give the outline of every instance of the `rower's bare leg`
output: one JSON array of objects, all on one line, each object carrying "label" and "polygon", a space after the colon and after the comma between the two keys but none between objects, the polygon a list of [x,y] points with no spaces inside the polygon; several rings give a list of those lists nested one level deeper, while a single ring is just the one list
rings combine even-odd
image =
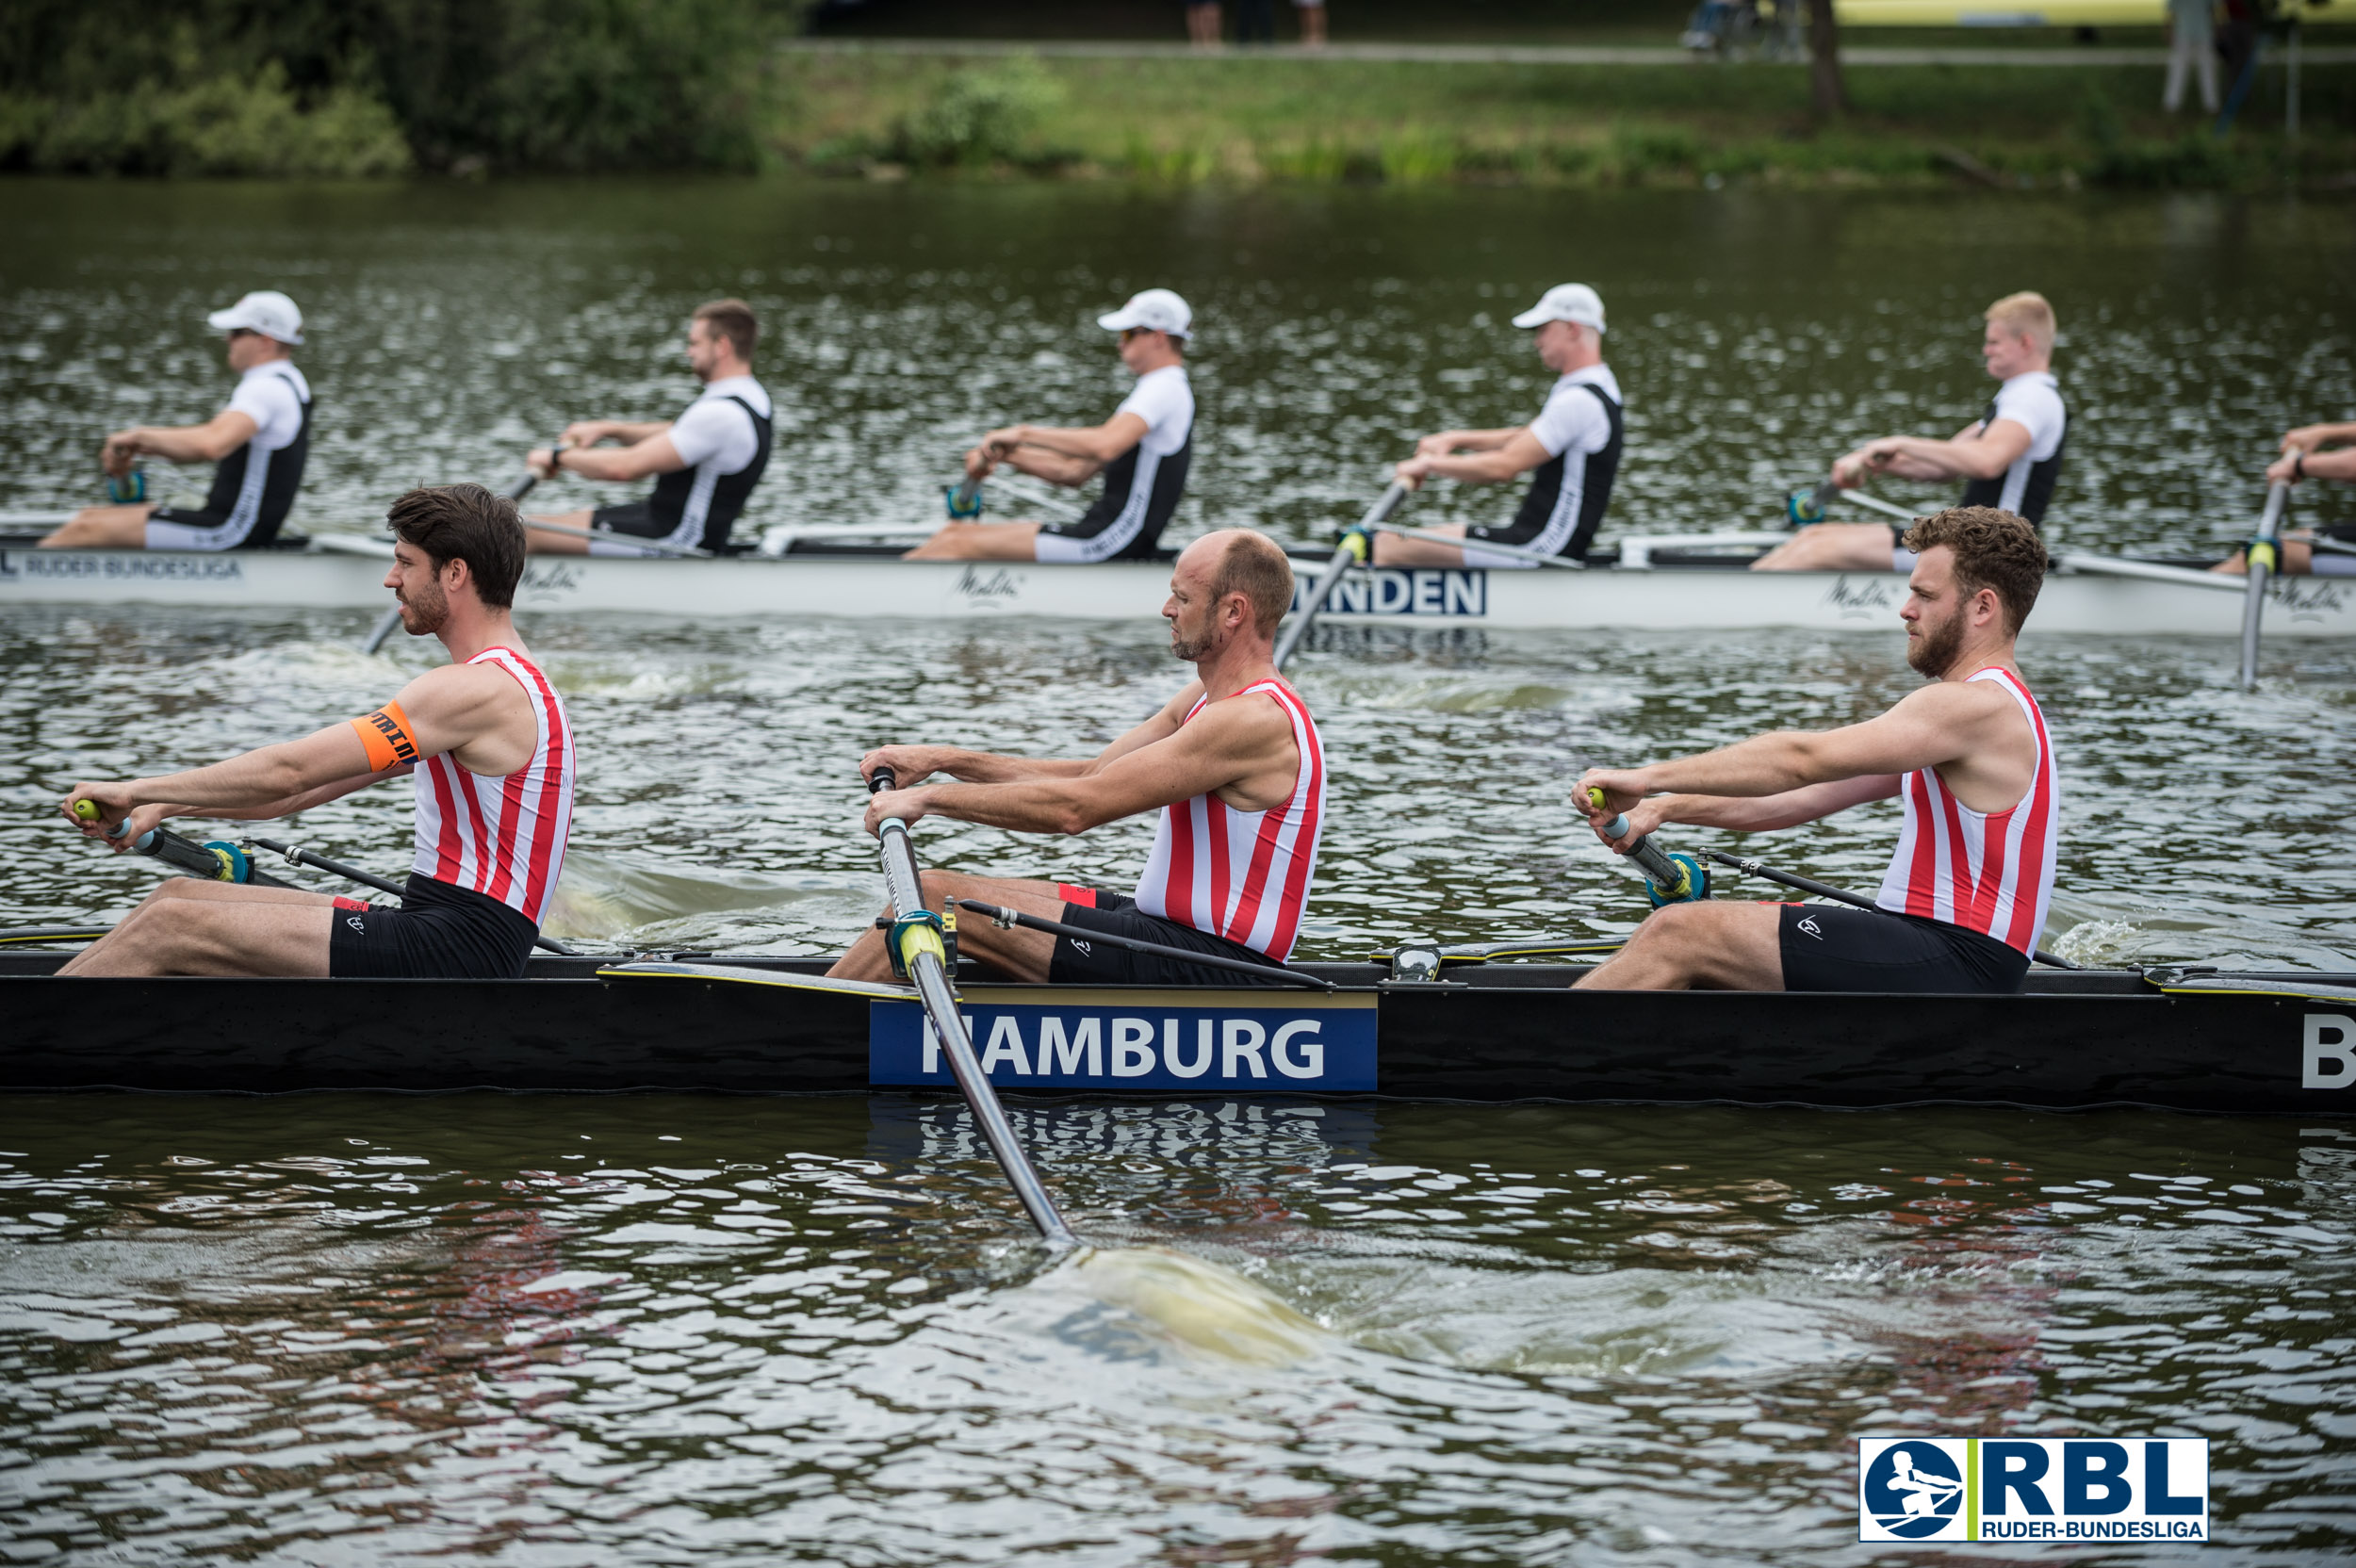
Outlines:
[{"label": "rower's bare leg", "polygon": [[535,521],[553,523],[575,529],[587,529],[593,526],[594,511],[588,508],[558,514],[527,514],[526,523],[527,553],[532,554],[587,555],[591,541],[570,534],[559,533],[530,528],[530,523]]},{"label": "rower's bare leg", "polygon": [[[1418,538],[1410,538],[1378,531],[1374,536],[1371,564],[1378,566],[1414,567],[1417,566],[1461,567],[1465,564],[1463,547]],[[1466,529],[1461,524],[1435,525],[1432,531],[1463,537]]]},{"label": "rower's bare leg", "polygon": [[154,503],[82,508],[68,522],[38,542],[41,548],[144,548],[146,524],[156,507]]},{"label": "rower's bare leg", "polygon": [[[957,924],[960,953],[1014,980],[1038,983],[1047,980],[1055,937],[1018,926],[1000,930],[985,917],[960,909]],[[972,897],[1046,919],[1062,920],[1066,907],[1056,882],[987,877],[940,871],[922,872],[922,890],[927,907],[939,910],[945,897]],[[828,972],[829,976],[872,981],[889,981],[894,978],[885,943],[887,932],[873,928],[861,936]]]},{"label": "rower's bare leg", "polygon": [[1696,988],[1771,991],[1784,990],[1780,954],[1780,905],[1705,901],[1667,906],[1653,911],[1618,954],[1579,982],[1579,988],[1652,990]]},{"label": "rower's bare leg", "polygon": [[1784,571],[1893,571],[1893,536],[1889,527],[1876,523],[1818,523],[1801,529],[1792,538],[1751,564],[1751,570]]},{"label": "rower's bare leg", "polygon": [[330,934],[335,912],[332,896],[304,890],[177,879],[162,884],[106,937],[83,951],[57,972],[63,976],[208,975],[323,977],[328,973]]},{"label": "rower's bare leg", "polygon": [[[2275,575],[2291,576],[2308,575],[2312,572],[2314,552],[2310,545],[2301,538],[2287,536],[2281,540],[2280,564]],[[2212,573],[2245,577],[2248,572],[2246,548],[2209,569]]]},{"label": "rower's bare leg", "polygon": [[924,543],[904,553],[903,560],[971,560],[1036,561],[1035,541],[1041,526],[1038,521],[1011,521],[989,524],[955,519]]}]

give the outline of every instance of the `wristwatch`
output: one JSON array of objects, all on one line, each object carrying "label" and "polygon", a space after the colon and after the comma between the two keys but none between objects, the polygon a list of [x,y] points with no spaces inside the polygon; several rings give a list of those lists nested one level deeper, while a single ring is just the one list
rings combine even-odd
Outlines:
[{"label": "wristwatch", "polygon": [[2295,455],[2294,467],[2294,481],[2302,481],[2304,477],[2304,461],[2305,453],[2302,449]]}]

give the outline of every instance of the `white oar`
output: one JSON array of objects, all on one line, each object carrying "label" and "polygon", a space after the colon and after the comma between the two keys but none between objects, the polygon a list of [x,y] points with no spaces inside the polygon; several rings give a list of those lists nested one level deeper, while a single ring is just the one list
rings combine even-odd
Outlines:
[{"label": "white oar", "polygon": [[1369,530],[1383,523],[1412,492],[1405,482],[1395,479],[1357,526],[1343,532],[1334,554],[1330,558],[1310,598],[1284,631],[1273,652],[1274,667],[1281,672],[1347,571],[1366,560],[1370,552]]},{"label": "white oar", "polygon": [[1015,476],[996,475],[994,480],[1011,493],[1037,506],[1057,513],[1066,518],[1075,520],[1087,515],[1086,508],[1050,491],[1042,484],[1023,482]]},{"label": "white oar", "polygon": [[522,526],[529,531],[560,534],[586,540],[610,542],[628,546],[644,554],[676,558],[714,559],[713,551],[695,547],[676,546],[655,539],[630,534],[609,529],[585,528],[526,517]]},{"label": "white oar", "polygon": [[2249,542],[2246,551],[2247,582],[2241,645],[2240,686],[2245,690],[2255,688],[2259,647],[2266,579],[2279,564],[2280,533],[2291,489],[2289,482],[2278,482],[2270,485],[2256,535]]},{"label": "white oar", "polygon": [[1540,567],[1578,571],[1586,569],[1583,562],[1523,547],[1477,540],[1438,531],[1387,522],[1372,522],[1366,526],[1403,537],[1426,540],[1524,561]]},{"label": "white oar", "polygon": [[[925,908],[908,825],[892,817],[878,826],[882,868],[895,918],[887,936],[898,968],[906,971],[979,1127],[1030,1217],[1046,1240],[1060,1249],[1078,1244],[1021,1146],[978,1060],[949,982],[941,917]],[[869,778],[872,794],[894,788],[892,771],[878,767]]]}]

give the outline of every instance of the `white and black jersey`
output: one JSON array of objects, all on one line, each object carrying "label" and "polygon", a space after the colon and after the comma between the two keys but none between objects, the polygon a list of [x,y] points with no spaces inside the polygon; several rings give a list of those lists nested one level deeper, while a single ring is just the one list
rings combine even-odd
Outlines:
[{"label": "white and black jersey", "polygon": [[2061,471],[2069,420],[2055,376],[2048,372],[2035,370],[2004,381],[1983,415],[1980,427],[1983,435],[1998,419],[2011,419],[2030,433],[2029,448],[1999,476],[1968,482],[1958,505],[1996,507],[2021,516],[2035,526],[2041,523]]},{"label": "white and black jersey", "polygon": [[1609,366],[1597,364],[1561,376],[1529,431],[1550,457],[1537,468],[1513,523],[1503,528],[1474,527],[1466,531],[1465,564],[1497,568],[1529,567],[1531,563],[1480,551],[1476,546],[1484,541],[1582,560],[1605,514],[1623,448],[1624,423],[1622,396]]},{"label": "white and black jersey", "polygon": [[306,379],[289,360],[272,359],[245,370],[227,410],[247,415],[256,427],[246,443],[218,462],[205,502],[197,510],[156,507],[145,526],[147,548],[217,550],[263,546],[274,539],[299,491],[306,461],[313,403]]},{"label": "white and black jersey", "polygon": [[1151,558],[1182,497],[1189,465],[1194,400],[1185,368],[1171,365],[1145,373],[1115,412],[1136,414],[1148,427],[1137,445],[1104,467],[1104,491],[1081,519],[1068,524],[1042,525],[1035,542],[1035,558],[1041,562],[1094,563],[1114,559]]},{"label": "white and black jersey", "polygon": [[[676,548],[698,548],[724,554],[734,523],[763,473],[772,450],[774,410],[770,396],[755,378],[743,375],[715,381],[673,422],[667,433],[684,466],[659,477],[653,491],[646,499],[597,509],[592,526],[654,540]],[[592,541],[590,553],[626,555],[643,553],[618,541]]]}]

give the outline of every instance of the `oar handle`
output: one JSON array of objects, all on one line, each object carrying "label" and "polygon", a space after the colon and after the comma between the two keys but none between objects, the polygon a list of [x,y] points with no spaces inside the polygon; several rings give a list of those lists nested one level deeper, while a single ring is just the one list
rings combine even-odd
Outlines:
[{"label": "oar handle", "polygon": [[[1637,864],[1653,886],[1657,902],[1680,902],[1695,896],[1695,875],[1678,858],[1662,851],[1647,835],[1637,839],[1625,853]],[[1601,829],[1607,837],[1616,841],[1627,838],[1633,826],[1625,812],[1620,812]],[[1598,810],[1608,803],[1601,788],[1589,788],[1588,798]],[[1707,896],[1706,887],[1698,896]]]}]

